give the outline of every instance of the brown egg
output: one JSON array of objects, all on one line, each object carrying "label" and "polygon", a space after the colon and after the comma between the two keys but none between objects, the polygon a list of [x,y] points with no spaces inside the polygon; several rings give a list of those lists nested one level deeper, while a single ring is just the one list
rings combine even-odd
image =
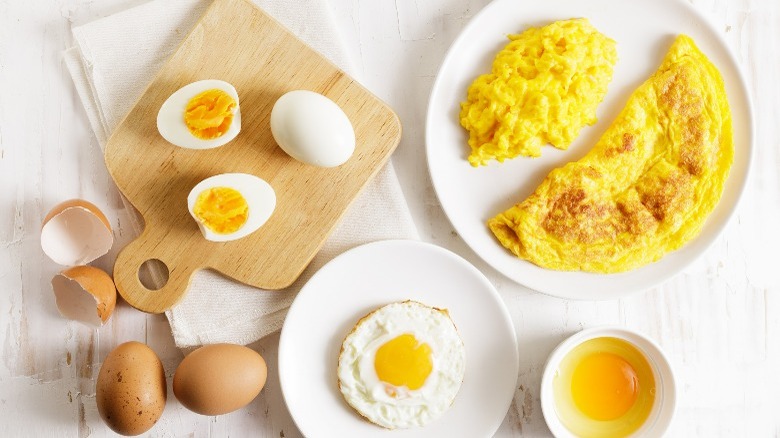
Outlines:
[{"label": "brown egg", "polygon": [[118,346],[108,354],[102,365],[98,376],[96,390],[96,402],[100,416],[113,431],[122,435],[138,435],[147,431],[156,423],[164,410],[167,392],[164,370],[161,362],[153,350],[144,344],[137,342],[127,342]]},{"label": "brown egg", "polygon": [[231,412],[247,405],[260,393],[266,381],[267,369],[264,359],[256,352],[246,347],[232,344],[215,344],[202,347],[187,355],[177,369],[173,381],[173,390],[176,397],[183,405],[194,412],[204,415],[219,415]]}]

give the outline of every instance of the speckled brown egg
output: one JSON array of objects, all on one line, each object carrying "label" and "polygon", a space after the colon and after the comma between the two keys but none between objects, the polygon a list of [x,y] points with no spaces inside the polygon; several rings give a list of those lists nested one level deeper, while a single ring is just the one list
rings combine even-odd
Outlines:
[{"label": "speckled brown egg", "polygon": [[246,406],[260,393],[266,381],[267,369],[264,359],[256,352],[246,347],[232,344],[215,344],[202,347],[192,352],[181,362],[174,375],[173,384],[173,391],[177,399],[186,407],[194,412],[204,415],[219,415],[231,412]]},{"label": "speckled brown egg", "polygon": [[147,345],[137,342],[127,342],[118,346],[108,354],[102,365],[97,379],[96,394],[97,408],[102,419],[116,433],[129,436],[138,435],[147,431],[158,421],[165,407],[167,392],[164,370],[161,362],[156,354]]}]

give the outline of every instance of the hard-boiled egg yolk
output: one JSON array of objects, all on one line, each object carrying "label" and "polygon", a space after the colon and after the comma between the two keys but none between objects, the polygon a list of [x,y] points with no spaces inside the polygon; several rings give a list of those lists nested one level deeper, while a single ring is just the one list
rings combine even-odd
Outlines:
[{"label": "hard-boiled egg yolk", "polygon": [[233,119],[233,110],[236,105],[235,100],[224,91],[217,89],[211,89],[203,92],[190,99],[187,105],[184,117],[185,123],[191,133],[197,138],[206,140],[220,137],[227,131],[231,124]]},{"label": "hard-boiled egg yolk", "polygon": [[241,228],[247,220],[248,216],[248,205],[246,199],[237,190],[227,187],[214,187],[205,190],[199,194],[193,208],[193,212],[202,224],[214,232],[221,234],[229,234],[234,232]]},{"label": "hard-boiled egg yolk", "polygon": [[374,364],[377,375],[381,381],[398,387],[405,386],[412,390],[422,387],[433,368],[430,345],[420,342],[411,334],[403,334],[385,343],[377,350]]},{"label": "hard-boiled egg yolk", "polygon": [[576,406],[587,416],[595,420],[606,421],[613,420],[622,416],[635,404],[639,390],[639,381],[635,370],[626,360],[616,354],[608,353],[595,353],[585,358],[578,364],[573,373],[571,386],[572,396]]}]

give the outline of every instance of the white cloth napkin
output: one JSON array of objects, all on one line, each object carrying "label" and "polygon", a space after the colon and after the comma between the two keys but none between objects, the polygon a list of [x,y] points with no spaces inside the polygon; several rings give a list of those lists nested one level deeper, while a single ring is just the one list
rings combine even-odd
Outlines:
[{"label": "white cloth napkin", "polygon": [[[206,270],[195,273],[185,298],[167,313],[177,347],[184,348],[220,342],[248,344],[280,329],[287,311],[297,292],[313,273],[333,257],[354,246],[378,240],[397,238],[417,239],[418,236],[392,166],[388,164],[367,186],[350,208],[305,272],[292,286],[283,291],[264,291],[235,282],[213,271]],[[210,4],[210,0],[156,0],[72,29],[76,46],[65,52],[65,60],[100,146],[104,148],[108,138],[145,89],[148,84]],[[255,0],[258,5],[273,16],[304,41],[349,73],[354,72],[338,38],[331,13],[325,0],[285,1]],[[136,234],[141,232],[142,223],[128,204]]]}]

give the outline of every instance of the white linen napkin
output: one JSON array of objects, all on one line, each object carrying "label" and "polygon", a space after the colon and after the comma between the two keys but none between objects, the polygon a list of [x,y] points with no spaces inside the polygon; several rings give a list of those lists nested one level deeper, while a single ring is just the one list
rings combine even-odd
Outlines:
[{"label": "white linen napkin", "polygon": [[[367,186],[350,208],[310,265],[293,285],[283,291],[265,291],[235,282],[213,271],[205,270],[195,273],[185,298],[166,313],[177,347],[184,348],[220,342],[248,344],[280,329],[287,311],[296,293],[314,272],[335,256],[352,247],[378,240],[398,238],[417,239],[418,235],[390,162]],[[108,138],[145,89],[148,84],[210,4],[210,0],[155,0],[128,10],[73,28],[75,46],[64,53],[65,61],[99,143],[103,149]],[[299,37],[348,73],[354,72],[339,40],[330,11],[324,0],[287,1],[253,0]],[[130,205],[125,203],[134,221],[134,231],[140,235],[142,222]]]}]

